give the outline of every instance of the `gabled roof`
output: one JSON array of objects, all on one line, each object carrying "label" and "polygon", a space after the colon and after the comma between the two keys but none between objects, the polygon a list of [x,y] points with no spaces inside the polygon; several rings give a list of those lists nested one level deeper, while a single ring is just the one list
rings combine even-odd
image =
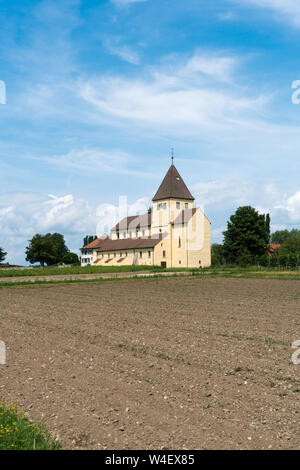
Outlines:
[{"label": "gabled roof", "polygon": [[122,219],[119,223],[114,226],[111,230],[122,230],[146,228],[151,226],[151,213],[145,213],[147,214],[132,216],[126,217]]},{"label": "gabled roof", "polygon": [[172,198],[177,199],[181,199],[194,200],[194,199],[174,165],[172,164],[169,169],[162,182],[158,190],[152,200],[154,201]]},{"label": "gabled roof", "polygon": [[81,248],[81,250],[92,249],[99,245],[100,241],[102,241],[102,240],[107,238],[107,236],[103,236],[99,238],[97,238],[90,243]]},{"label": "gabled roof", "polygon": [[[114,251],[135,249],[144,248],[152,248],[156,246],[162,239],[164,235],[160,234],[155,237],[137,238],[118,239],[114,240],[107,237],[98,238],[95,242],[98,242],[94,244],[93,248],[100,252],[109,252]],[[86,247],[80,249],[82,250],[86,248]]]}]

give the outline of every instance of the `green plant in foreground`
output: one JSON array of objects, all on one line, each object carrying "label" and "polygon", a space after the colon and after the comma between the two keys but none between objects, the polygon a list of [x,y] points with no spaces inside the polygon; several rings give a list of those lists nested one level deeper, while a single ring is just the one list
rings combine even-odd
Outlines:
[{"label": "green plant in foreground", "polygon": [[23,414],[17,411],[16,407],[7,407],[3,405],[0,405],[0,450],[57,450],[61,449],[60,443],[44,429],[43,425],[39,424],[37,425],[33,423]]}]

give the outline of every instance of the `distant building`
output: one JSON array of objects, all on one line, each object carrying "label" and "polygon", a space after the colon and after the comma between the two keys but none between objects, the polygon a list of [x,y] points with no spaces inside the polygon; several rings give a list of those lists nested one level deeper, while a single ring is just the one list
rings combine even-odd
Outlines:
[{"label": "distant building", "polygon": [[281,246],[281,244],[269,244],[268,247],[268,255],[271,256],[275,254],[277,254],[277,252]]},{"label": "distant building", "polygon": [[115,266],[132,265],[158,265],[164,267],[207,267],[211,265],[210,236],[210,223],[201,209],[194,207],[194,199],[177,170],[172,163],[152,201],[153,203],[151,213],[127,217],[118,222],[111,230],[110,237],[105,236],[98,238],[89,244],[81,248],[81,265]]}]

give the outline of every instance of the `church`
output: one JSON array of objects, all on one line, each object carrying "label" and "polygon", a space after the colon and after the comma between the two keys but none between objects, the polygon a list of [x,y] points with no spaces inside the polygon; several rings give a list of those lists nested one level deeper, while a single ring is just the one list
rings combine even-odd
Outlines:
[{"label": "church", "polygon": [[172,163],[163,180],[152,200],[152,207],[147,214],[126,217],[119,221],[111,230],[110,237],[104,236],[98,238],[81,249],[81,265],[108,266],[141,265],[153,265],[165,268],[192,268],[209,267],[211,263],[210,222],[201,209],[195,207],[194,198],[185,184],[181,176],[175,167],[172,158]]}]

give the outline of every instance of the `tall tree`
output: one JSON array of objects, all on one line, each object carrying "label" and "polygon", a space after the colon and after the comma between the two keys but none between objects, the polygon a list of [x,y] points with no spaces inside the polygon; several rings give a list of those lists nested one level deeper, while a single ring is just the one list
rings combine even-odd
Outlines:
[{"label": "tall tree", "polygon": [[97,239],[97,235],[86,235],[83,240],[83,246],[85,246],[92,242],[93,241]]},{"label": "tall tree", "polygon": [[289,237],[290,233],[288,230],[278,230],[280,231],[275,231],[275,232],[271,234],[271,243],[277,244],[281,244]]},{"label": "tall tree", "polygon": [[280,248],[279,250],[279,254],[287,254],[300,253],[300,231],[296,230],[294,230],[292,234],[290,233],[289,237],[282,243]]},{"label": "tall tree", "polygon": [[224,238],[224,242],[223,246],[225,260],[231,263],[251,264],[254,260],[254,257],[263,254],[267,251],[267,247],[270,237],[270,219],[269,214],[259,214],[258,211],[250,206],[244,206],[238,208],[235,213],[231,217],[227,224],[227,231],[223,232]]},{"label": "tall tree", "polygon": [[0,246],[0,262],[4,261],[7,254],[8,253],[4,252],[4,251]]},{"label": "tall tree", "polygon": [[56,264],[62,262],[64,256],[68,253],[69,253],[69,249],[67,247],[65,242],[64,237],[62,234],[56,233],[50,234],[50,233],[46,235],[46,237],[50,237],[51,241],[52,241],[55,248],[56,257],[55,258],[54,264]]},{"label": "tall tree", "polygon": [[45,235],[36,234],[29,242],[29,246],[27,247],[25,252],[26,256],[26,261],[28,261],[32,264],[38,262],[43,266],[45,265],[56,264],[62,262],[63,258],[69,251],[65,243],[63,235],[57,233],[51,234],[49,233]]}]

